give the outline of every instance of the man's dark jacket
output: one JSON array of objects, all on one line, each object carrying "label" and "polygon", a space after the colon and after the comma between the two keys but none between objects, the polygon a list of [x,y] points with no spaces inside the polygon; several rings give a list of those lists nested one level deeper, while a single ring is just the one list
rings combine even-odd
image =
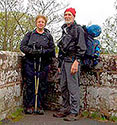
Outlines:
[{"label": "man's dark jacket", "polygon": [[67,26],[65,23],[62,27],[62,35],[61,40],[58,44],[59,50],[59,56],[58,54],[59,62],[59,67],[60,67],[62,62],[64,59],[68,59],[69,61],[69,57],[73,59],[71,60],[74,61],[75,59],[79,60],[84,56],[86,49],[85,39],[84,32],[83,28],[75,22],[68,27]]}]

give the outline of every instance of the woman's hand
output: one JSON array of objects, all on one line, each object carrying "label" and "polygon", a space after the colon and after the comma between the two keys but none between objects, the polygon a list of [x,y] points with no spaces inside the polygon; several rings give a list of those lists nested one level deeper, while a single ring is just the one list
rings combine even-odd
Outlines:
[{"label": "woman's hand", "polygon": [[75,60],[72,65],[71,68],[71,74],[74,75],[77,71],[78,73],[78,68],[79,62],[76,60]]}]

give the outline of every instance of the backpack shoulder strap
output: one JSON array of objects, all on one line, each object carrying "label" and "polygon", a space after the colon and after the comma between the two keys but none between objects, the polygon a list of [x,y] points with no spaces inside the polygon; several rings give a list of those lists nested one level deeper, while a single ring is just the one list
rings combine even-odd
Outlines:
[{"label": "backpack shoulder strap", "polygon": [[33,31],[29,31],[27,34],[27,35],[30,40],[31,34],[32,36]]},{"label": "backpack shoulder strap", "polygon": [[45,28],[44,31],[45,29],[45,33],[49,40],[50,38],[50,31],[49,30]]}]

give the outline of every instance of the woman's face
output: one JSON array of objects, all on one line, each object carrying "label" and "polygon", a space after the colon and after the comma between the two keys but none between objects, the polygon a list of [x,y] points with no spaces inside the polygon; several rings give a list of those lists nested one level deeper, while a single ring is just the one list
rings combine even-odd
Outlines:
[{"label": "woman's face", "polygon": [[45,20],[42,18],[38,18],[36,22],[36,24],[37,28],[41,29],[45,29],[44,28],[46,24],[45,25]]}]

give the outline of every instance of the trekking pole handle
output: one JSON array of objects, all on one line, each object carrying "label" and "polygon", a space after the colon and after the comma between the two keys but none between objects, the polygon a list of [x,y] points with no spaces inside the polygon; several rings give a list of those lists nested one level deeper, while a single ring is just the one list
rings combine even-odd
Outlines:
[{"label": "trekking pole handle", "polygon": [[43,47],[41,46],[40,45],[40,50],[43,51]]},{"label": "trekking pole handle", "polygon": [[35,43],[33,43],[33,44],[33,48],[35,51],[36,47]]}]

